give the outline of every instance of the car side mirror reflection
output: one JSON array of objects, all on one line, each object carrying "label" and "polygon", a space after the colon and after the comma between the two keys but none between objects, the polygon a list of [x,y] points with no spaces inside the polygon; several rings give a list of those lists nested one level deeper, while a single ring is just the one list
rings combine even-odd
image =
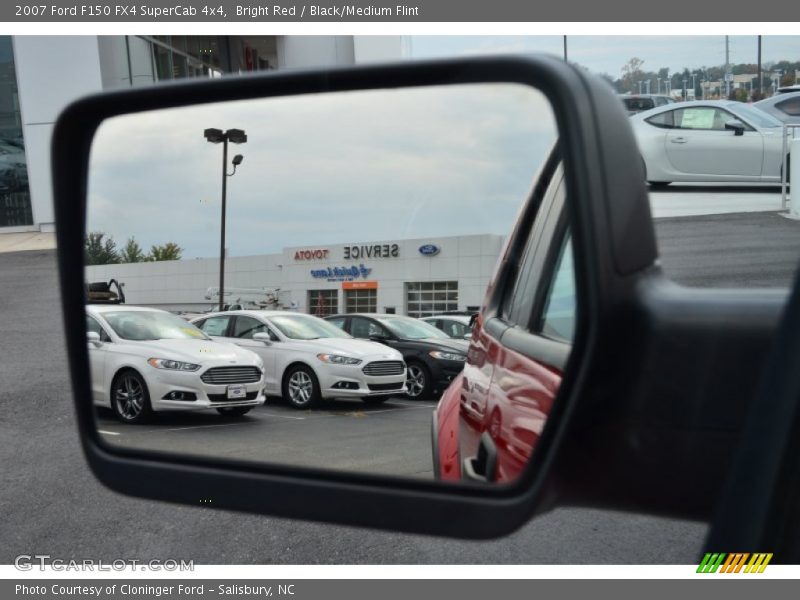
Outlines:
[{"label": "car side mirror reflection", "polygon": [[730,120],[725,123],[725,129],[734,131],[735,136],[743,136],[745,129],[745,125],[741,121],[737,120]]},{"label": "car side mirror reflection", "polygon": [[[126,302],[112,306],[88,305],[89,315],[120,338],[113,353],[93,359],[98,429],[124,428],[126,448],[174,451],[168,434],[143,436],[129,425],[146,420],[206,424],[224,418],[258,425],[242,429],[241,436],[254,436],[251,445],[203,427],[178,453],[231,457],[252,462],[399,475],[451,483],[478,481],[434,458],[440,441],[431,442],[431,415],[439,401],[458,404],[464,389],[483,390],[468,356],[471,334],[455,340],[419,318],[481,304],[491,276],[481,265],[495,265],[520,205],[529,199],[534,175],[547,160],[559,136],[551,103],[539,89],[517,83],[467,83],[407,88],[379,89],[198,104],[112,117],[100,123],[91,145],[87,231],[156,248],[154,260],[140,261],[130,252],[112,264],[86,266],[86,282],[113,278],[126,283]],[[538,440],[538,433],[507,432],[502,424],[494,433],[498,445],[509,435],[526,440],[513,470],[502,470],[503,450],[487,452],[500,462],[483,480],[493,485],[519,477]],[[338,318],[338,306],[373,323],[369,346],[322,317]],[[227,164],[224,186],[219,178],[223,150],[207,141],[242,147],[247,157],[234,172]],[[289,453],[274,430],[290,423],[300,443],[319,452]],[[120,382],[141,393],[133,408],[112,402]],[[457,414],[453,416],[488,431],[491,414]],[[364,413],[363,419],[321,420],[317,411]],[[192,315],[217,334],[212,339],[173,312]],[[465,429],[443,419],[438,421],[437,439]],[[459,442],[465,458],[472,453],[471,428]],[[500,210],[485,198],[486,188],[503,201]],[[332,427],[337,429],[335,449],[324,446]],[[400,458],[390,450],[400,444],[414,451]],[[346,441],[363,435],[374,443],[352,444]],[[223,265],[219,261],[220,236],[227,250]],[[464,236],[479,221],[484,233]],[[474,263],[480,268],[467,276],[463,265]],[[197,205],[167,199],[202,198]],[[293,410],[313,411],[299,422]],[[474,397],[470,406],[488,403],[490,398]],[[119,218],[133,201],[138,210]],[[424,409],[409,413],[409,399]],[[281,345],[265,328],[281,332]],[[525,390],[509,390],[509,403]],[[411,438],[405,419],[415,416]],[[330,227],[346,216],[347,227]],[[237,343],[253,329],[249,344]],[[132,156],[130,147],[149,148]],[[455,181],[441,173],[459,173]]]},{"label": "car side mirror reflection", "polygon": [[259,332],[258,333],[253,334],[252,340],[257,341],[263,342],[263,343],[268,346],[272,345],[273,342],[269,333]]}]

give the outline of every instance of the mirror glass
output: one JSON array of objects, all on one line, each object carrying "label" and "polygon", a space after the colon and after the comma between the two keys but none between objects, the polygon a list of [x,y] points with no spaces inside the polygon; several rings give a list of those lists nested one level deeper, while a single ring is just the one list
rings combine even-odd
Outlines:
[{"label": "mirror glass", "polygon": [[[551,106],[542,92],[516,84],[474,84],[306,95],[198,105],[119,116],[101,123],[93,143],[90,162],[86,248],[87,338],[96,421],[103,440],[114,446],[207,457],[452,481],[505,482],[517,476],[532,454],[558,387],[560,366],[499,349],[476,321],[506,240],[558,135]],[[562,218],[563,190],[556,173],[536,221],[525,229],[524,259],[504,302],[506,321],[570,347],[575,306],[570,254]],[[537,308],[533,300],[539,287],[547,303]]]}]

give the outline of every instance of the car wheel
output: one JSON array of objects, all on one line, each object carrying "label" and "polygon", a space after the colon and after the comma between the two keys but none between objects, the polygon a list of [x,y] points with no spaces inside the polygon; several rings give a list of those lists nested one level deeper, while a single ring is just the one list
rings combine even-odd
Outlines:
[{"label": "car wheel", "polygon": [[369,405],[377,405],[385,403],[386,401],[390,399],[390,396],[377,396],[373,397],[366,397],[362,398],[363,402]]},{"label": "car wheel", "polygon": [[423,364],[415,362],[409,362],[407,365],[407,379],[406,383],[407,391],[406,396],[411,399],[424,399],[432,396],[432,384],[430,374],[428,370]]},{"label": "car wheel", "polygon": [[223,416],[228,417],[239,417],[244,415],[251,411],[253,407],[248,406],[244,407],[226,407],[216,408],[217,412]]},{"label": "car wheel", "polygon": [[285,377],[283,383],[283,398],[288,401],[293,408],[300,409],[306,409],[315,407],[320,403],[321,399],[320,387],[316,377],[309,367],[300,365],[292,368]]},{"label": "car wheel", "polygon": [[143,378],[136,372],[132,370],[126,370],[118,373],[112,384],[111,393],[111,399],[112,407],[117,418],[125,423],[144,423],[151,417],[152,413],[148,388]]}]

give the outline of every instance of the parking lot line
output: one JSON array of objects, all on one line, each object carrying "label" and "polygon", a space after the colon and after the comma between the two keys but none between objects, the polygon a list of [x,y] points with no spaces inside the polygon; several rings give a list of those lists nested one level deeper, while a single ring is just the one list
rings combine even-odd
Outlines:
[{"label": "parking lot line", "polygon": [[180,431],[197,429],[206,428],[215,428],[259,423],[254,419],[253,421],[245,421],[226,423],[207,425],[188,426],[184,427],[174,428],[169,428],[163,430],[165,431]]}]

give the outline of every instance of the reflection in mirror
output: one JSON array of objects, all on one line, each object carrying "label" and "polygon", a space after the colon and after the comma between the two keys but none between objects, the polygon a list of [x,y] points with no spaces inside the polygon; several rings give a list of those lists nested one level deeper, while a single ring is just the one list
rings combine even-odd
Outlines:
[{"label": "reflection in mirror", "polygon": [[[465,85],[323,94],[200,105],[114,117],[102,123],[94,139],[90,164],[86,250],[87,336],[97,427],[109,445],[189,455],[450,481],[508,481],[517,475],[532,454],[557,389],[559,364],[508,348],[500,352],[477,318],[505,240],[557,135],[552,107],[538,90],[515,84]],[[489,290],[506,298],[504,319],[529,335],[551,338],[568,350],[574,306],[570,255],[563,242],[563,195],[554,177],[532,228],[522,227],[528,249],[512,290]],[[552,290],[546,307],[533,303],[539,285]]]}]

